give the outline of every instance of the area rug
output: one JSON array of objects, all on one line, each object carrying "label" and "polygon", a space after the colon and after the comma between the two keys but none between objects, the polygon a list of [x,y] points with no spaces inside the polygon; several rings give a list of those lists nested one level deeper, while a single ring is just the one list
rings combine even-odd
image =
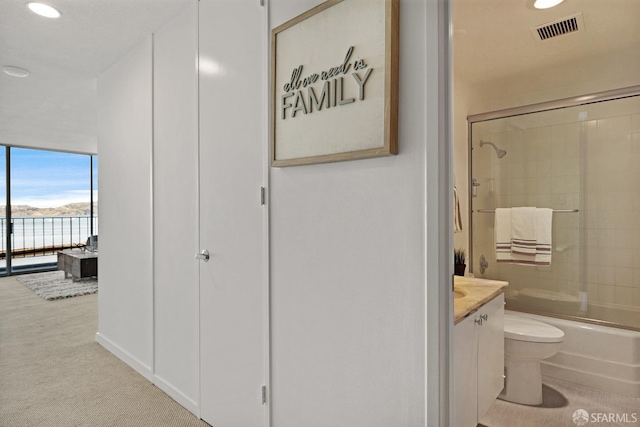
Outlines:
[{"label": "area rug", "polygon": [[71,277],[65,280],[65,273],[61,271],[38,273],[19,276],[17,280],[45,300],[53,300],[78,296],[96,293],[98,290],[98,283],[97,278],[88,278],[79,280],[74,282]]}]

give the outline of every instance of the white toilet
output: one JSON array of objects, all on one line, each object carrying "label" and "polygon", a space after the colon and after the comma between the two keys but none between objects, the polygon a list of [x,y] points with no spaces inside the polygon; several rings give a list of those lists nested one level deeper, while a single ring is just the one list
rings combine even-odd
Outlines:
[{"label": "white toilet", "polygon": [[505,313],[504,318],[505,344],[505,387],[499,398],[508,401],[528,405],[541,405],[543,401],[542,394],[542,383],[540,361],[556,354],[559,350],[564,337],[564,332],[557,328],[539,321],[514,314]]}]

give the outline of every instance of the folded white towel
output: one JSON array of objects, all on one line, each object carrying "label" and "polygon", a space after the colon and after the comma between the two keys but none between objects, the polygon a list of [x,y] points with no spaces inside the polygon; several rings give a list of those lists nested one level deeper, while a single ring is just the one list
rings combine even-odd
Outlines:
[{"label": "folded white towel", "polygon": [[534,260],[536,253],[536,207],[517,207],[512,209],[511,216],[511,251],[514,259],[520,259],[525,261]]},{"label": "folded white towel", "polygon": [[551,266],[552,238],[552,225],[553,209],[520,207],[518,208],[495,208],[495,219],[494,228],[496,247],[496,261],[503,263],[511,263],[534,266]]},{"label": "folded white towel", "polygon": [[496,248],[496,262],[512,262],[511,243],[511,230],[512,226],[511,221],[511,208],[495,208],[494,229]]},{"label": "folded white towel", "polygon": [[551,264],[552,224],[553,210],[546,208],[536,208],[536,246],[535,265],[544,265],[548,266]]}]

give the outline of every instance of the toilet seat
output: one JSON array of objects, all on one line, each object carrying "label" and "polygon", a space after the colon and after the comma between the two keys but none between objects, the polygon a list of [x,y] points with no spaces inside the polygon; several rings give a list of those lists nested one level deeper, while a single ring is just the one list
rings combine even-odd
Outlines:
[{"label": "toilet seat", "polygon": [[555,343],[562,342],[564,337],[564,332],[558,328],[535,320],[505,313],[504,318],[504,328],[505,338],[519,341],[549,343]]}]

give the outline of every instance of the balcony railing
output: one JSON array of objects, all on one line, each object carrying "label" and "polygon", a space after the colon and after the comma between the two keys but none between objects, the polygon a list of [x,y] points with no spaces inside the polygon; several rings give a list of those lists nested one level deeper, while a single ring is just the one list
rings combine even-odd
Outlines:
[{"label": "balcony railing", "polygon": [[[12,258],[34,257],[54,254],[59,250],[83,246],[91,234],[91,216],[52,216],[46,217],[32,216],[30,217],[12,217],[11,250]],[[6,218],[0,218],[0,259],[6,259],[7,251]],[[93,217],[93,234],[98,235],[98,217]]]}]

